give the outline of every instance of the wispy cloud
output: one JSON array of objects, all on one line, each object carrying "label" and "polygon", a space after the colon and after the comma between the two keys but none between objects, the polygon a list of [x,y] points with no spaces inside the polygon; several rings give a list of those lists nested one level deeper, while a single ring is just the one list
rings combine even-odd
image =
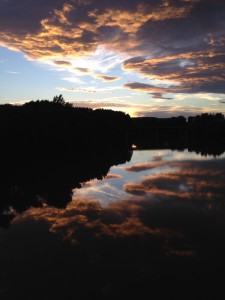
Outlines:
[{"label": "wispy cloud", "polygon": [[20,72],[16,71],[6,71],[6,73],[11,74],[20,74]]},{"label": "wispy cloud", "polygon": [[113,91],[123,89],[119,86],[113,86],[111,87],[99,88],[95,87],[79,88],[72,88],[74,87],[70,88],[58,87],[56,89],[61,91],[76,92],[90,93],[94,93],[101,92],[99,93],[111,92]]},{"label": "wispy cloud", "polygon": [[111,76],[99,74],[95,74],[94,77],[98,79],[100,79],[105,82],[109,82],[116,81],[120,79],[120,77],[116,76]]}]

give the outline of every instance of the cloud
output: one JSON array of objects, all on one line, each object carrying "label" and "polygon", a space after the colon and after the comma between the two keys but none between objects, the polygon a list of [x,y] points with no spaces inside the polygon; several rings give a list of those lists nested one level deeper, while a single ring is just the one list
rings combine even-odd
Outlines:
[{"label": "cloud", "polygon": [[[58,54],[69,55],[74,55],[93,52],[98,45],[104,45],[109,48],[126,52],[163,53],[171,53],[181,48],[187,48],[200,45],[205,39],[205,45],[210,45],[222,43],[223,29],[222,25],[224,8],[222,0],[214,1],[170,1],[150,2],[146,0],[134,0],[128,6],[125,0],[119,2],[111,1],[68,1],[62,5],[62,1],[42,1],[37,5],[34,0],[29,2],[27,6],[22,8],[16,0],[12,0],[10,5],[6,2],[1,2],[0,6],[2,27],[1,39],[4,44],[18,49],[30,56],[40,57]],[[33,10],[35,13],[27,14]],[[204,15],[201,14],[204,8]]]},{"label": "cloud", "polygon": [[[30,208],[25,213],[17,215],[13,222],[19,223],[32,218],[47,223],[51,233],[56,234],[69,241],[75,246],[84,245],[88,242],[93,243],[93,238],[96,246],[99,240],[102,248],[104,239],[113,238],[113,241],[121,242],[121,237],[125,241],[138,237],[138,242],[145,241],[160,248],[156,251],[163,251],[164,255],[175,256],[195,256],[201,246],[204,251],[209,236],[202,235],[210,223],[214,225],[209,232],[212,238],[221,226],[221,219],[216,222],[218,215],[214,212],[223,209],[224,191],[225,187],[224,182],[224,159],[220,160],[184,161],[177,162],[176,168],[165,173],[161,173],[143,178],[138,182],[125,184],[124,188],[131,196],[111,203],[106,206],[102,206],[97,199],[90,199],[77,197],[64,209],[58,209],[45,205],[41,208]],[[196,237],[196,226],[205,230],[199,230]],[[222,178],[218,183],[217,177]],[[213,209],[212,213],[208,213]]]},{"label": "cloud", "polygon": [[103,180],[117,179],[121,179],[123,177],[121,175],[117,174],[110,173],[106,175],[106,178],[105,176]]},{"label": "cloud", "polygon": [[129,166],[125,168],[126,171],[137,172],[145,171],[148,170],[159,167],[163,166],[168,165],[168,162],[160,161],[153,161],[153,162],[137,164]]},{"label": "cloud", "polygon": [[160,99],[165,100],[163,99],[167,100],[171,100],[174,98],[170,97],[166,97],[161,94],[162,93],[152,92],[154,93],[149,93],[152,97],[154,99]]},{"label": "cloud", "polygon": [[163,88],[162,88],[149,84],[142,83],[138,82],[131,82],[123,85],[124,88],[128,88],[133,90],[142,91],[151,92],[155,94],[156,92],[159,96],[160,95],[166,90]]},{"label": "cloud", "polygon": [[80,67],[76,67],[75,69],[74,67],[74,70],[79,71],[81,73],[86,74],[84,75],[89,74],[91,73],[91,70],[87,68]]},{"label": "cloud", "polygon": [[153,97],[158,96],[160,97],[163,93],[200,93],[204,92],[211,93],[224,93],[225,91],[223,84],[225,77],[223,70],[225,66],[225,55],[221,53],[213,53],[205,51],[203,52],[192,52],[152,59],[145,59],[142,57],[139,59],[135,57],[124,62],[123,67],[124,70],[135,71],[145,76],[151,80],[158,80],[162,82],[164,81],[168,84],[160,87],[154,85],[135,82],[125,84],[124,87],[141,91],[145,91],[153,93]]},{"label": "cloud", "polygon": [[[101,178],[101,182],[106,181],[113,179],[121,179],[122,177],[122,176],[118,174],[108,173],[102,180]],[[93,180],[83,183],[82,186],[83,188],[87,188],[92,187],[99,183],[99,180],[97,179],[93,179]]]},{"label": "cloud", "polygon": [[[130,105],[127,103],[122,102],[122,103],[117,101],[116,97],[115,96],[115,101],[114,98],[111,100],[106,100],[102,101],[94,100],[71,101],[72,104],[77,107],[87,107],[95,109],[98,108],[105,108],[109,107],[120,108],[130,108]],[[113,101],[114,100],[114,103]]]},{"label": "cloud", "polygon": [[98,93],[96,92],[106,93],[111,92],[116,90],[120,90],[122,88],[119,86],[116,86],[112,87],[98,88],[94,87],[80,88],[70,88],[58,87],[55,89],[62,91],[74,92],[91,93]]},{"label": "cloud", "polygon": [[[224,172],[222,171],[223,165],[219,166],[218,163],[215,169],[213,165],[205,161],[196,164],[195,168],[191,168],[191,162],[167,162],[168,166],[172,167],[177,169],[171,171],[152,175],[143,179],[140,183],[131,183],[125,184],[124,188],[126,192],[135,195],[144,195],[148,194],[166,197],[173,197],[185,199],[189,199],[196,198],[204,196],[206,200],[211,197],[209,193],[217,192],[221,197],[224,192],[225,188],[223,181],[219,182],[216,179],[218,175],[224,177]],[[130,169],[133,171],[139,171],[144,170],[137,165]],[[224,164],[224,161],[221,163]],[[147,169],[147,163],[146,166]]]},{"label": "cloud", "polygon": [[20,74],[20,72],[16,71],[6,71],[6,73],[11,74]]},{"label": "cloud", "polygon": [[69,62],[67,61],[54,61],[54,65],[55,64],[59,66],[65,66],[65,67],[73,65]]},{"label": "cloud", "polygon": [[103,80],[101,81],[107,82],[116,81],[120,79],[120,77],[116,76],[110,76],[98,74],[95,74],[94,77]]},{"label": "cloud", "polygon": [[143,236],[151,238],[151,237],[172,238],[179,237],[177,231],[150,225],[143,222],[141,212],[145,205],[145,201],[140,201],[136,199],[131,200],[125,199],[122,201],[115,202],[106,207],[102,207],[97,201],[83,198],[83,199],[76,198],[66,209],[58,209],[47,206],[40,208],[31,208],[22,215],[16,217],[13,222],[16,223],[20,223],[29,218],[33,218],[48,223],[50,232],[56,234],[60,235],[65,239],[69,240],[72,244],[76,246],[85,241],[87,235],[80,234],[83,230],[95,239],[96,243],[99,238],[101,239],[109,237],[116,239],[138,237]]},{"label": "cloud", "polygon": [[[96,74],[94,71],[87,68],[79,67],[75,67],[77,68],[73,68],[74,70],[79,72],[82,75],[90,75],[95,78],[102,80],[104,82],[111,82],[119,80],[121,77],[116,76],[112,76],[100,74]],[[110,58],[111,60],[111,57]]]},{"label": "cloud", "polygon": [[156,86],[152,84],[149,84],[137,82],[130,82],[123,85],[124,89],[125,88],[142,92],[146,92],[150,94],[151,95],[153,99],[165,99],[170,100],[174,98],[163,96],[164,93],[170,93],[179,92],[179,89],[175,87],[172,87],[168,88]]},{"label": "cloud", "polygon": [[72,92],[76,92],[89,93],[96,93],[97,91],[97,90],[89,88],[85,89],[79,88],[71,88],[57,87],[56,89],[60,91]]},{"label": "cloud", "polygon": [[219,100],[219,103],[224,104],[225,104],[225,100]]}]

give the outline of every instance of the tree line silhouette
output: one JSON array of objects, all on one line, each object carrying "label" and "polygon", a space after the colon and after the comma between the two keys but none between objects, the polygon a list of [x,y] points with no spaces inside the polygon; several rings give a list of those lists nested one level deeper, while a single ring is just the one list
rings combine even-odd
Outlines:
[{"label": "tree line silhouette", "polygon": [[167,118],[145,117],[132,118],[132,125],[134,129],[139,128],[146,128],[173,127],[187,128],[196,127],[200,127],[217,126],[217,127],[221,126],[225,126],[225,118],[223,114],[221,113],[202,113],[201,115],[191,116],[186,119],[185,117],[180,115],[180,116]]},{"label": "tree line silhouette", "polygon": [[158,118],[150,117],[132,118],[123,112],[110,110],[75,107],[72,104],[65,101],[62,95],[53,97],[53,101],[45,100],[32,101],[19,106],[7,104],[0,106],[0,133],[1,145],[0,154],[4,157],[15,161],[19,157],[24,157],[31,160],[35,158],[47,159],[73,155],[78,152],[86,152],[96,150],[104,147],[106,150],[124,147],[128,150],[133,143],[142,146],[151,145],[151,147],[166,147],[169,145],[174,148],[176,143],[183,143],[181,148],[188,147],[194,148],[195,143],[198,148],[207,148],[208,141],[211,140],[215,146],[225,143],[225,120],[224,115],[220,113],[212,114],[204,113],[187,119],[183,116],[167,118]]},{"label": "tree line silhouette", "polygon": [[122,112],[109,110],[74,107],[63,99],[62,95],[53,97],[53,101],[44,100],[32,101],[19,106],[7,104],[0,106],[0,136],[2,144],[1,153],[12,158],[18,156],[35,156],[44,157],[65,155],[72,154],[79,149],[82,151],[89,148],[97,147],[116,148],[122,140],[127,140],[127,132],[130,126],[130,116]]},{"label": "tree line silhouette", "polygon": [[203,114],[186,118],[182,116],[167,118],[160,118],[148,117],[132,118],[132,140],[134,144],[138,145],[139,148],[152,149],[166,149],[183,150],[187,149],[190,151],[194,151],[203,155],[219,155],[223,153],[225,149],[225,119],[222,113],[211,114],[203,113]]}]

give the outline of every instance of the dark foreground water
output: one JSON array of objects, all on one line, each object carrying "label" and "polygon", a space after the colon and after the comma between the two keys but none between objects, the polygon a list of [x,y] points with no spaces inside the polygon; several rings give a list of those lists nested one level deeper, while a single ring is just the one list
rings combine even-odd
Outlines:
[{"label": "dark foreground water", "polygon": [[[218,157],[168,150],[146,150],[144,151],[134,151],[129,162],[113,166],[102,180],[93,179],[81,184],[82,187],[73,189],[72,201],[60,208],[50,204],[41,196],[38,200],[39,205],[25,206],[18,212],[15,200],[5,213],[5,217],[11,218],[6,227],[0,229],[0,299],[41,299],[45,300],[60,299],[225,299],[225,154]],[[56,183],[55,188],[58,196],[59,191]],[[19,187],[15,185],[12,194]]]}]

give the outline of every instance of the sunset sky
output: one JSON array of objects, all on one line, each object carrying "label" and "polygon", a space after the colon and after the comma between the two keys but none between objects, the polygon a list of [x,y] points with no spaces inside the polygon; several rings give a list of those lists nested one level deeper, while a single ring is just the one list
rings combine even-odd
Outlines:
[{"label": "sunset sky", "polygon": [[52,100],[53,96],[62,94],[66,101],[71,102],[80,107],[105,108],[125,111],[132,116],[152,116],[161,117],[181,115],[187,116],[206,112],[211,113],[220,112],[225,113],[225,0],[219,0],[64,0],[0,0],[0,103],[23,103],[30,100],[45,99]]}]

